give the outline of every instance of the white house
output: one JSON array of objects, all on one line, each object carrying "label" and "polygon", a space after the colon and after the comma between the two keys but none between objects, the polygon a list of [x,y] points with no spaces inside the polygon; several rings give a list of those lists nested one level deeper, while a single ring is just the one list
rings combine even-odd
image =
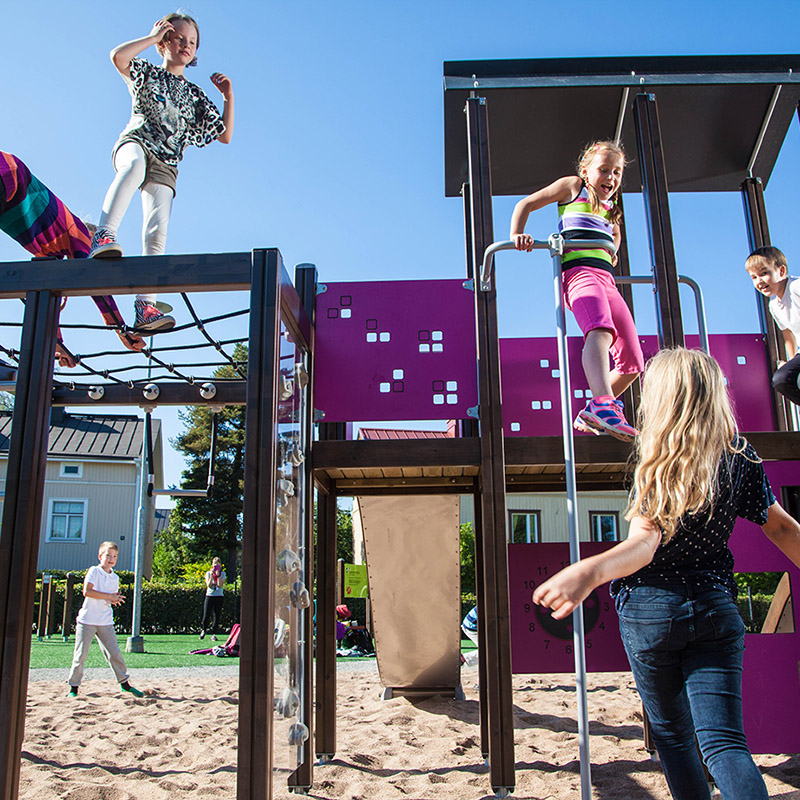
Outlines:
[{"label": "white house", "polygon": [[[117,569],[134,570],[135,537],[140,495],[141,466],[144,438],[144,422],[140,417],[129,415],[72,414],[55,407],[51,415],[37,570],[82,570],[96,563],[99,544],[106,540],[114,540],[120,547]],[[145,551],[144,574],[148,577],[151,573],[155,508],[153,498],[145,498]],[[0,482],[5,483],[13,415],[0,412]],[[153,419],[152,423],[154,468],[156,488],[162,486],[162,442],[160,421]]]}]

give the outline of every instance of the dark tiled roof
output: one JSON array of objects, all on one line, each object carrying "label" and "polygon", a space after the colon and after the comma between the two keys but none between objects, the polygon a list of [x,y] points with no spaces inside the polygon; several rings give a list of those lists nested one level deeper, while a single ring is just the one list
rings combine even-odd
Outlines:
[{"label": "dark tiled roof", "polygon": [[154,533],[157,534],[167,529],[169,525],[169,521],[171,509],[157,508],[155,510],[155,524]]},{"label": "dark tiled roof", "polygon": [[358,438],[365,440],[387,440],[412,439],[452,438],[452,434],[447,431],[407,430],[382,429],[360,428]]},{"label": "dark tiled roof", "polygon": [[[137,416],[117,415],[76,415],[59,412],[51,418],[48,443],[48,456],[54,457],[65,456],[79,458],[107,458],[128,460],[141,456],[143,444],[143,420]],[[8,452],[11,433],[11,413],[0,413],[0,452]],[[152,420],[153,442],[157,441],[160,428],[160,420]]]}]

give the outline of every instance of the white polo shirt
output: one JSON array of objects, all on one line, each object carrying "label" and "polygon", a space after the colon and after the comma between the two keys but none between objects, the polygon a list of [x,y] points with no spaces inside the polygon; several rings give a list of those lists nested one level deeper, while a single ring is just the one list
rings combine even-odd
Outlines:
[{"label": "white polo shirt", "polygon": [[[101,626],[108,625],[113,625],[113,608],[110,601],[96,598],[84,597],[83,604],[77,616],[77,622],[84,624]],[[106,593],[117,593],[119,589],[119,576],[113,572],[107,573],[98,565],[94,565],[87,571],[84,582],[84,588],[90,582],[95,590]]]},{"label": "white polo shirt", "polygon": [[783,330],[790,330],[800,344],[800,277],[789,277],[782,299],[775,295],[769,299],[769,310],[779,328]]}]

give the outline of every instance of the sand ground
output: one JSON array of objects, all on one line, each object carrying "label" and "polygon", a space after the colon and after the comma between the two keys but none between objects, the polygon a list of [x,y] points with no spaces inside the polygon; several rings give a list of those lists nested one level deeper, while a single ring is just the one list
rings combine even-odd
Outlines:
[{"label": "sand ground", "polygon": [[[142,700],[121,695],[107,670],[88,675],[78,699],[67,701],[64,679],[46,674],[31,675],[19,797],[42,800],[163,800],[235,797],[236,779],[236,736],[238,697],[236,666],[206,669],[137,671],[131,680],[147,692]],[[351,667],[341,664],[338,676],[339,705],[336,756],[331,763],[314,768],[314,785],[309,796],[318,800],[387,800],[394,797],[418,800],[476,800],[492,796],[487,768],[481,759],[475,669],[464,669],[465,700],[397,698],[382,702],[375,661]],[[580,796],[575,694],[569,675],[514,676],[516,798],[571,800]],[[668,800],[669,794],[658,764],[651,760],[642,743],[641,712],[630,673],[608,673],[589,676],[590,743],[594,797],[598,800]],[[762,755],[755,757],[764,774],[771,798],[800,800],[800,755]],[[275,798],[297,797],[276,784]],[[275,762],[280,765],[288,752],[278,749]]]}]

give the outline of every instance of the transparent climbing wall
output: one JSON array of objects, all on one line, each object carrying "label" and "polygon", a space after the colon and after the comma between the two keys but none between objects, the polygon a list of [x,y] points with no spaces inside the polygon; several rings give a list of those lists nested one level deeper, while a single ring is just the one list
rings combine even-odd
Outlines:
[{"label": "transparent climbing wall", "polygon": [[276,459],[276,522],[275,629],[273,758],[274,786],[277,791],[286,786],[287,778],[303,762],[303,743],[308,739],[309,721],[302,716],[305,705],[303,675],[312,666],[305,663],[304,643],[312,632],[305,629],[302,611],[309,607],[311,601],[307,567],[310,555],[306,551],[303,538],[306,516],[310,511],[306,506],[306,478],[305,455],[308,451],[309,432],[306,423],[306,411],[308,399],[308,358],[303,349],[293,340],[290,332],[282,323],[278,388],[278,419],[275,435]]}]

